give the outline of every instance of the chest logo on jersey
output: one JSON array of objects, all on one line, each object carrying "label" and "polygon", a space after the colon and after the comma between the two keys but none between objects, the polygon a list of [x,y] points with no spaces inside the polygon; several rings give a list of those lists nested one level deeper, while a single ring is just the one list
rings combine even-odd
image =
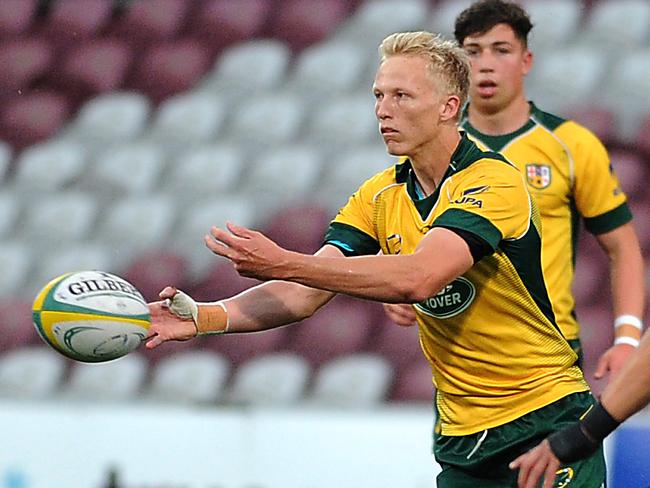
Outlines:
[{"label": "chest logo on jersey", "polygon": [[550,165],[533,163],[526,165],[526,175],[528,184],[532,187],[538,189],[543,189],[548,187],[551,182],[551,169]]},{"label": "chest logo on jersey", "polygon": [[476,289],[472,282],[463,277],[459,277],[434,296],[414,305],[418,310],[430,316],[440,319],[446,319],[458,315],[469,307],[473,301],[476,295]]}]

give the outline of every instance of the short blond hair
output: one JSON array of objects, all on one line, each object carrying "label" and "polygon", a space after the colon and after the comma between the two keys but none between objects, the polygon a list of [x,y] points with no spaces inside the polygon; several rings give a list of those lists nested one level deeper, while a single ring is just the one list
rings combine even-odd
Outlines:
[{"label": "short blond hair", "polygon": [[422,56],[428,59],[431,73],[435,79],[439,79],[447,93],[460,97],[461,107],[467,102],[470,80],[470,68],[469,57],[461,47],[453,41],[447,40],[436,34],[424,31],[416,32],[403,32],[391,34],[382,41],[379,48],[381,63],[391,56],[400,55]]}]

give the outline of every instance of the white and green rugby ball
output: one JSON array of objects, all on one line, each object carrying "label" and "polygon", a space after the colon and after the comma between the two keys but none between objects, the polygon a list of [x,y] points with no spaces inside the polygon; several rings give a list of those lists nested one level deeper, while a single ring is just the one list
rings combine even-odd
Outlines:
[{"label": "white and green rugby ball", "polygon": [[33,305],[33,322],[41,338],[54,349],[67,357],[78,361],[92,363],[110,361],[121,357],[135,350],[143,341],[147,335],[150,324],[149,307],[140,292],[129,282],[115,275],[99,271],[80,271],[59,276],[48,283],[38,294]]}]

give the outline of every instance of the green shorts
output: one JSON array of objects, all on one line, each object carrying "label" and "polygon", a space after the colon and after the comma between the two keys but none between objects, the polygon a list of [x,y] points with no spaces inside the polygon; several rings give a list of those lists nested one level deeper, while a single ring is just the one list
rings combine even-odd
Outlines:
[{"label": "green shorts", "polygon": [[[501,488],[517,486],[517,472],[510,470],[508,466],[510,462],[542,441],[549,433],[574,422],[580,418],[595,401],[590,392],[582,392],[569,395],[545,407],[539,409],[501,426],[466,436],[445,436],[434,433],[434,455],[442,470],[437,479],[437,488]],[[554,487],[583,488],[600,488],[606,485],[606,468],[602,446],[594,455],[585,460],[561,466]]]}]

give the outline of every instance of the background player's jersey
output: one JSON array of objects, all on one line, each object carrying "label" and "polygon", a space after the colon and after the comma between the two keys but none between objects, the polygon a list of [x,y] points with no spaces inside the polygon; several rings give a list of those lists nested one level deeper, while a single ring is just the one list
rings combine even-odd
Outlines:
[{"label": "background player's jersey", "polygon": [[543,280],[540,261],[539,217],[534,215],[532,201],[519,171],[498,154],[484,152],[464,136],[439,187],[431,196],[418,200],[416,180],[408,160],[367,180],[341,210],[331,225],[325,243],[336,245],[348,255],[384,253],[389,254],[411,254],[430,229],[440,226],[470,233],[487,243],[494,252],[480,259],[473,267],[434,296],[415,305],[423,351],[432,365],[441,432],[446,435],[466,435],[506,423],[571,393],[588,389],[579,370],[575,365],[576,355],[558,330]]},{"label": "background player's jersey", "polygon": [[520,169],[537,204],[542,219],[543,239],[542,263],[547,287],[553,304],[557,322],[568,340],[579,338],[579,330],[574,314],[575,305],[571,289],[574,272],[576,242],[580,216],[584,218],[586,229],[595,234],[608,232],[631,220],[632,216],[626,204],[626,198],[612,169],[606,150],[598,139],[589,131],[578,124],[541,111],[531,103],[531,116],[528,122],[516,132],[501,136],[487,136],[474,129],[466,118],[461,121],[461,127],[484,149],[500,152]]}]

